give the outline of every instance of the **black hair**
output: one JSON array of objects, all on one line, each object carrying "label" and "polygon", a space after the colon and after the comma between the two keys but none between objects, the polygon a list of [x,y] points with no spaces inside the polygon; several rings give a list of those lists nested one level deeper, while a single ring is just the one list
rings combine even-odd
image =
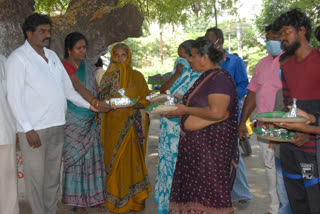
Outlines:
[{"label": "black hair", "polygon": [[126,45],[122,43],[119,43],[115,45],[113,49],[113,53],[114,53],[119,49],[124,49],[127,54],[129,54],[129,50],[127,46]]},{"label": "black hair", "polygon": [[320,26],[318,26],[315,31],[315,35],[316,39],[320,42]]},{"label": "black hair", "polygon": [[87,47],[88,43],[88,42],[85,36],[82,34],[78,32],[73,32],[69,34],[68,34],[65,40],[64,47],[65,55],[64,53],[64,58],[70,57],[69,56],[69,50],[72,50],[74,46],[78,41],[83,40],[85,41]]},{"label": "black hair", "polygon": [[198,41],[206,39],[205,38],[205,36],[201,36],[199,37],[194,41]]},{"label": "black hair", "polygon": [[224,43],[224,36],[222,30],[216,27],[211,28],[207,29],[206,33],[213,32],[214,32],[214,33],[216,37],[216,39],[220,39],[223,45]]},{"label": "black hair", "polygon": [[300,28],[303,27],[305,28],[305,36],[307,41],[309,42],[310,40],[312,29],[311,23],[309,18],[302,12],[299,9],[295,8],[285,13],[280,15],[274,22],[273,26],[275,31],[280,31],[280,29],[284,26],[290,26],[294,27],[297,31],[300,31]]},{"label": "black hair", "polygon": [[191,52],[192,46],[192,44],[196,41],[194,40],[187,40],[183,42],[179,45],[179,49],[180,47],[184,48],[186,54],[190,56],[192,56]]},{"label": "black hair", "polygon": [[27,39],[27,32],[33,32],[35,31],[37,26],[42,25],[48,24],[51,26],[52,26],[52,22],[49,17],[50,16],[45,15],[37,14],[39,13],[35,13],[27,17],[21,27],[22,27],[22,29],[25,39]]},{"label": "black hair", "polygon": [[100,56],[95,64],[96,67],[103,67],[103,62]]},{"label": "black hair", "polygon": [[266,26],[265,29],[265,33],[270,32],[268,31],[273,30],[273,28],[272,24],[270,24]]},{"label": "black hair", "polygon": [[211,40],[201,40],[200,41],[196,41],[192,46],[192,48],[196,49],[197,54],[201,56],[203,56],[206,54],[207,54],[211,62],[215,64],[219,64],[223,56],[223,52],[218,50]]}]

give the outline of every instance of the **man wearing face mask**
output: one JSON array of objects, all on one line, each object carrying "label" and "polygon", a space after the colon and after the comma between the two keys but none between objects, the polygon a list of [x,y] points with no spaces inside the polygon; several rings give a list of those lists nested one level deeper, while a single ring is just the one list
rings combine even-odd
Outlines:
[{"label": "man wearing face mask", "polygon": [[[239,138],[245,137],[246,133],[246,127],[245,123],[255,108],[257,108],[257,113],[273,111],[275,103],[276,94],[282,87],[282,85],[279,74],[280,66],[279,58],[282,51],[281,49],[280,34],[272,29],[272,25],[268,25],[265,29],[267,42],[266,43],[267,51],[269,55],[260,60],[256,67],[252,78],[248,87],[249,91],[244,103],[239,126]],[[284,185],[280,186],[276,183],[283,183],[283,178],[279,177],[276,178],[276,169],[274,151],[274,146],[267,141],[259,139],[259,142],[262,153],[261,157],[265,167],[268,184],[268,192],[270,199],[270,203],[268,213],[275,214],[290,214],[291,212],[290,206],[287,199]],[[280,208],[279,205],[279,199],[280,201]]]},{"label": "man wearing face mask", "polygon": [[[240,118],[240,107],[242,98],[247,94],[248,78],[245,64],[242,59],[238,56],[230,54],[223,48],[224,38],[222,30],[216,27],[207,30],[205,37],[206,40],[211,40],[216,46],[219,50],[224,52],[223,59],[220,65],[224,70],[228,71],[236,85],[238,95],[239,113],[239,120]],[[232,191],[231,196],[233,202],[238,202],[242,205],[247,205],[252,198],[253,197],[250,191],[247,179],[246,170],[241,154],[239,152],[239,162],[233,187]]]},{"label": "man wearing face mask", "polygon": [[[274,25],[275,29],[281,33],[281,42],[287,54],[292,56],[282,65],[282,73],[283,93],[285,105],[291,105],[294,97],[297,99],[297,107],[310,114],[319,115],[320,103],[320,75],[319,71],[320,65],[320,53],[318,49],[311,47],[310,42],[312,27],[310,18],[298,9],[293,9],[281,15],[275,20]],[[319,183],[320,161],[320,140],[319,136],[296,132],[293,137],[294,141],[287,143],[281,142],[280,147],[281,163],[283,170],[285,184],[291,206],[294,213],[315,214],[320,214],[320,187]],[[318,125],[318,122],[311,125]]]}]

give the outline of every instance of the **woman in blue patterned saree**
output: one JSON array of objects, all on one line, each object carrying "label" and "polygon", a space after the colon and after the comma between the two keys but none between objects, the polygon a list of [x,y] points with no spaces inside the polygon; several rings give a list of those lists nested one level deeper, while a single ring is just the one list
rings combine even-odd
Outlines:
[{"label": "woman in blue patterned saree", "polygon": [[[88,109],[78,107],[68,101],[68,108],[66,116],[64,153],[63,192],[62,203],[69,205],[74,206],[73,211],[79,214],[83,214],[87,213],[86,207],[97,206],[104,203],[106,196],[105,189],[105,176],[103,156],[103,149],[101,145],[99,135],[94,118],[95,118],[95,113]],[[87,43],[86,37],[75,31],[67,36],[65,42],[65,60],[63,64],[71,79],[74,87],[83,97],[100,111],[108,111],[106,103],[95,99],[97,92],[97,85],[95,75],[96,68],[88,62],[85,58]]]},{"label": "woman in blue patterned saree", "polygon": [[[158,204],[158,214],[168,214],[170,193],[172,181],[178,150],[178,145],[180,133],[179,117],[171,118],[161,117],[159,144],[158,163],[158,170],[155,189],[155,200]],[[160,90],[162,93],[169,89],[171,94],[179,94],[184,95],[200,75],[200,73],[193,71],[188,61],[191,57],[191,47],[194,40],[188,40],[179,45],[178,51],[179,57],[176,61],[170,78],[167,82],[163,84]]]}]

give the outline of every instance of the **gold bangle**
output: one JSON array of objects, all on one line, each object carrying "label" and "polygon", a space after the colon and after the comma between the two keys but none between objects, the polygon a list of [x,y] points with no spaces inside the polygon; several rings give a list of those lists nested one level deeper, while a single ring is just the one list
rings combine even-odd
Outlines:
[{"label": "gold bangle", "polygon": [[96,102],[96,109],[98,109],[99,103],[99,101],[97,99],[98,102]]},{"label": "gold bangle", "polygon": [[92,96],[89,101],[90,104],[93,104],[91,103],[93,99],[96,99]]},{"label": "gold bangle", "polygon": [[92,103],[93,106],[95,106],[98,101],[98,99],[94,99]]}]

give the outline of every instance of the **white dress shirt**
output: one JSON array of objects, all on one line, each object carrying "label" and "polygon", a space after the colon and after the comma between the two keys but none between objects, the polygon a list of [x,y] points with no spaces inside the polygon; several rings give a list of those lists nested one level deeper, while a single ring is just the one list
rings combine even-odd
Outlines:
[{"label": "white dress shirt", "polygon": [[2,145],[15,144],[15,137],[16,133],[15,122],[14,118],[11,112],[7,101],[6,92],[6,84],[5,65],[5,61],[6,61],[5,57],[0,55],[0,146]]},{"label": "white dress shirt", "polygon": [[75,90],[69,77],[56,53],[51,50],[44,48],[45,55],[48,60],[48,63],[33,49],[27,40],[24,44],[15,50],[9,57],[6,64],[7,81],[8,101],[16,121],[17,132],[27,132],[33,129],[39,130],[65,124],[65,115],[67,108],[66,98],[71,102],[80,107],[89,108],[90,104],[79,95]]}]

